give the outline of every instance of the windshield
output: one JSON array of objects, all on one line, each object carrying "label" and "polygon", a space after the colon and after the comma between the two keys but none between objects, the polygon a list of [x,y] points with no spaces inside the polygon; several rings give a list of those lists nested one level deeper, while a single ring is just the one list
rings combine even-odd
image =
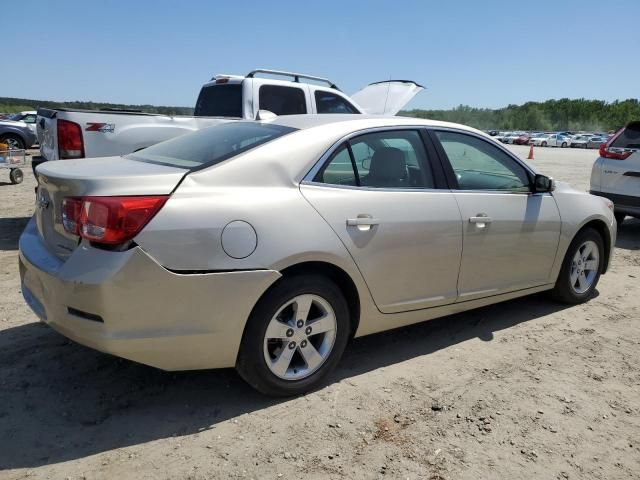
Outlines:
[{"label": "windshield", "polygon": [[238,83],[234,84],[225,83],[227,84],[217,84],[203,87],[197,100],[194,112],[194,116],[209,116],[218,117],[243,118],[242,107],[242,85]]},{"label": "windshield", "polygon": [[180,136],[128,155],[125,157],[134,160],[182,168],[197,169],[211,166],[238,155],[296,130],[290,127],[249,122],[230,122],[197,131],[193,133]]}]

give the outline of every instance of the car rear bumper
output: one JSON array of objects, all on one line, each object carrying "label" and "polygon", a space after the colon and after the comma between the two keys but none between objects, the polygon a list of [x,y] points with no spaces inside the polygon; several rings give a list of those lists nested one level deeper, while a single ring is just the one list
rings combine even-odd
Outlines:
[{"label": "car rear bumper", "polygon": [[591,194],[607,198],[614,203],[614,211],[617,213],[622,213],[640,218],[640,196],[632,196],[616,194],[607,192],[603,192],[595,190],[590,190]]},{"label": "car rear bumper", "polygon": [[216,273],[180,274],[165,270],[138,246],[123,252],[104,251],[82,243],[64,263],[49,252],[40,237],[32,219],[20,239],[20,270],[24,299],[41,320],[70,339],[94,349],[166,370],[183,370],[234,366],[246,320],[256,302],[271,284],[281,276],[278,272],[270,270],[221,272]]}]

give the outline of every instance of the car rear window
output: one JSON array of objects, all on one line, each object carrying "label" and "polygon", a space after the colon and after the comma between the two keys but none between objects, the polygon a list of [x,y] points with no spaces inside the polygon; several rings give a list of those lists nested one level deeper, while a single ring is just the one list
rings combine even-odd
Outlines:
[{"label": "car rear window", "polygon": [[640,148],[640,122],[633,122],[626,126],[624,130],[613,142],[610,146],[620,148],[633,148],[635,149]]},{"label": "car rear window", "polygon": [[145,162],[195,170],[217,164],[296,130],[294,128],[277,125],[248,122],[230,122],[203,129],[190,134],[182,135],[131,154],[127,155],[126,158]]},{"label": "car rear window", "polygon": [[218,84],[209,86],[203,87],[197,100],[194,115],[199,116],[242,118],[242,84]]}]

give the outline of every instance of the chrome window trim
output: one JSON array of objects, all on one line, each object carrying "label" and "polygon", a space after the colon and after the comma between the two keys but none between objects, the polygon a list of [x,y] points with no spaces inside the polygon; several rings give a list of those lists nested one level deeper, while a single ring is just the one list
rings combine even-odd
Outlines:
[{"label": "chrome window trim", "polygon": [[[536,172],[532,170],[530,166],[525,163],[502,144],[484,136],[475,132],[465,130],[453,127],[427,126],[426,128],[434,132],[439,131],[448,131],[461,134],[472,136],[484,141],[487,143],[496,147],[505,153],[518,164],[525,169],[525,171],[533,177],[535,178]],[[489,190],[476,190],[479,191],[491,191]],[[459,192],[463,190],[455,190]],[[447,157],[445,160],[449,161]]]},{"label": "chrome window trim", "polygon": [[[303,178],[300,184],[310,184],[324,186],[330,185],[322,182],[317,182],[313,180],[317,174],[335,151],[345,142],[354,137],[366,134],[397,130],[412,130],[417,131],[425,129],[425,125],[395,125],[384,127],[372,127],[354,131],[342,137],[337,141],[320,157],[309,171]],[[445,190],[443,189],[407,188],[384,188],[353,186],[332,185],[339,188],[346,188],[367,189],[375,191],[388,190],[401,191]],[[431,163],[431,161],[425,147],[425,153],[427,153],[427,161]]]},{"label": "chrome window trim", "polygon": [[[313,180],[317,174],[332,155],[343,143],[352,138],[365,134],[396,130],[428,130],[435,131],[439,130],[465,134],[476,137],[488,143],[497,147],[524,168],[527,173],[533,177],[536,173],[503,145],[495,141],[490,141],[481,134],[453,127],[446,127],[423,125],[396,125],[383,127],[372,127],[354,131],[342,137],[331,146],[318,160],[300,182],[300,186],[305,185],[320,187],[355,190],[397,192],[415,192],[448,193],[490,194],[540,196],[552,196],[552,192],[520,192],[504,190],[468,190],[444,188],[385,188],[331,184],[319,182]],[[437,159],[430,159],[427,154],[427,161],[432,162]],[[446,157],[443,161],[450,161]]]}]

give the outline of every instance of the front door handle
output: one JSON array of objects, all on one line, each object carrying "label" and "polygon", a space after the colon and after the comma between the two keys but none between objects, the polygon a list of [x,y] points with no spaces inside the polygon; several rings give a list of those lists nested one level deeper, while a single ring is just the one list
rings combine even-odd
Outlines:
[{"label": "front door handle", "polygon": [[364,230],[364,231],[368,230],[373,226],[379,225],[380,221],[376,219],[369,215],[360,214],[357,218],[346,219],[346,225],[352,227],[356,227],[360,230]]},{"label": "front door handle", "polygon": [[470,217],[469,220],[470,223],[474,223],[479,228],[485,228],[487,224],[491,223],[493,219],[485,214],[480,213],[475,216]]}]

